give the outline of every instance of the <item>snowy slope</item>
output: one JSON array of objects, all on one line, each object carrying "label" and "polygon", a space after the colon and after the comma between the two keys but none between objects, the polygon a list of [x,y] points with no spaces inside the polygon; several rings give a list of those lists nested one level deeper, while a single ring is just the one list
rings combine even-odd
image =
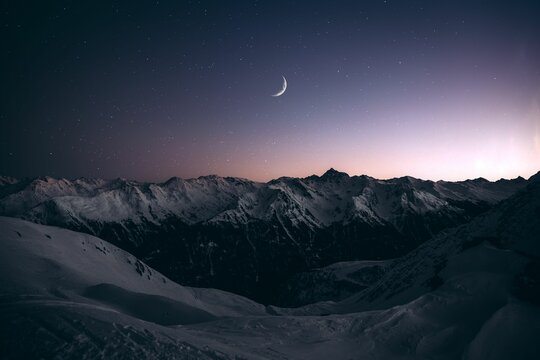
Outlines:
[{"label": "snowy slope", "polygon": [[[176,359],[360,359],[536,359],[540,353],[540,344],[535,338],[540,328],[540,300],[538,267],[540,222],[540,183],[531,182],[525,189],[468,224],[441,234],[407,255],[385,265],[386,270],[380,280],[344,301],[320,303],[295,309],[268,308],[281,316],[269,315],[262,306],[230,294],[186,288],[160,280],[161,276],[150,268],[138,266],[134,257],[96,238],[59,229],[29,223],[15,219],[1,218],[2,235],[0,332],[6,344],[0,350],[0,357],[91,359],[149,358]],[[325,269],[341,277],[363,268],[367,263],[341,263]],[[169,313],[164,318],[155,313],[140,313],[132,301],[144,303],[154,302]],[[163,319],[180,319],[182,315],[196,318],[179,326],[171,326]],[[234,317],[221,317],[233,313]]]},{"label": "snowy slope", "polygon": [[27,182],[25,187],[13,187],[13,191],[3,196],[0,202],[0,213],[7,215],[33,217],[46,219],[54,208],[57,216],[74,219],[79,221],[120,222],[129,220],[138,223],[144,220],[154,222],[173,214],[188,223],[203,221],[232,206],[242,193],[252,191],[257,188],[257,184],[246,180],[213,176],[186,180],[174,178],[162,184],[141,183],[124,179],[117,179],[110,181],[98,179],[78,179],[71,181],[66,179],[38,178]]},{"label": "snowy slope", "polygon": [[531,181],[527,187],[488,212],[457,228],[446,231],[392,264],[391,271],[387,272],[378,284],[364,293],[360,293],[355,299],[350,299],[348,305],[362,309],[361,303],[377,303],[377,306],[387,306],[414,298],[417,294],[438,286],[445,281],[464,274],[486,271],[508,275],[507,283],[509,287],[514,286],[515,276],[527,265],[540,257],[540,194],[540,181]]},{"label": "snowy slope", "polygon": [[[510,355],[520,359],[536,359],[540,345],[535,339],[540,323],[540,307],[515,298],[508,290],[506,278],[520,266],[512,252],[498,253],[492,261],[476,262],[464,259],[453,264],[460,269],[465,263],[474,267],[459,272],[435,291],[426,292],[401,305],[378,310],[316,316],[250,314],[253,303],[218,291],[211,305],[205,295],[170,283],[160,283],[158,274],[153,271],[149,279],[136,271],[141,268],[127,263],[130,256],[95,238],[67,231],[27,223],[20,220],[1,218],[3,251],[0,314],[0,331],[4,344],[0,349],[0,358],[121,359],[130,358],[167,359],[295,359],[503,359]],[[235,317],[209,316],[210,311],[228,311],[231,303],[236,304]],[[483,245],[476,245],[465,252],[475,260],[482,259]],[[182,315],[195,320],[180,326],[168,326],[167,319],[177,319]],[[116,285],[92,294],[87,289],[97,289],[94,283],[103,281]],[[83,240],[102,249],[106,253],[77,245]],[[132,301],[140,302],[145,310],[144,314],[133,309]],[[160,317],[152,312],[151,302],[166,316]],[[88,257],[88,263],[77,255],[78,250]],[[128,296],[117,291],[118,287],[129,291]],[[183,305],[172,306],[173,299]],[[238,309],[247,307],[243,316]],[[140,294],[153,295],[149,300]]]},{"label": "snowy slope", "polygon": [[[520,290],[523,286],[535,286],[537,280],[540,254],[540,181],[532,178],[527,187],[508,199],[502,202],[486,213],[459,227],[445,231],[404,256],[388,263],[387,270],[379,280],[366,289],[340,302],[322,302],[283,312],[290,314],[344,313],[386,308],[407,303],[430,291],[448,286],[461,286],[461,282],[468,283],[491,278],[496,279],[499,289],[509,296],[513,294],[518,295],[524,291],[527,295],[540,302],[540,288]],[[476,284],[480,289],[482,284]]]},{"label": "snowy slope", "polygon": [[[0,255],[0,272],[2,276],[0,282],[4,294],[28,294],[34,296],[102,302],[114,305],[117,298],[128,297],[139,297],[141,302],[151,307],[169,306],[172,311],[177,311],[178,322],[183,323],[182,314],[192,317],[191,313],[199,313],[202,319],[218,316],[230,316],[250,314],[265,314],[264,307],[242,297],[217,290],[194,289],[178,285],[130,254],[102,240],[92,236],[58,228],[39,225],[13,218],[0,217],[0,222],[2,251]],[[187,322],[197,321],[196,318],[188,318]],[[141,313],[150,311],[142,309]],[[137,304],[132,304],[135,309]]]}]

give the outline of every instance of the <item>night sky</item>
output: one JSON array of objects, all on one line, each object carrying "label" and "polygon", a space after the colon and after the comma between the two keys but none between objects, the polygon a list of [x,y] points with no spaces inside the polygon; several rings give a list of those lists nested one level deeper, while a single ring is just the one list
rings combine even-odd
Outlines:
[{"label": "night sky", "polygon": [[[188,178],[211,174],[242,177],[263,181],[282,176],[304,176],[323,173],[330,166],[353,175],[365,174],[380,178],[408,175],[435,180],[457,180],[482,176],[489,179],[527,177],[540,170],[540,1],[417,1],[379,0],[375,1],[45,1],[14,1],[1,5],[1,41],[0,174],[16,176],[95,177],[163,181],[172,176]],[[286,77],[289,86],[283,96],[271,97],[282,87],[282,76]]]}]

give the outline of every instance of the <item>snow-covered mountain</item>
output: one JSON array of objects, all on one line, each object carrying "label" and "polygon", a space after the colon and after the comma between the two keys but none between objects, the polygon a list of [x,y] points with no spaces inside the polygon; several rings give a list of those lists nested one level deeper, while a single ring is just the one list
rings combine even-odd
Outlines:
[{"label": "snow-covered mountain", "polygon": [[154,340],[150,331],[154,328],[166,329],[172,325],[183,325],[210,321],[223,317],[256,316],[266,315],[265,307],[243,297],[219,290],[191,288],[180,286],[128,253],[96,237],[59,228],[40,225],[13,218],[0,217],[0,274],[0,335],[2,339],[0,359],[36,358],[51,359],[55,358],[90,359],[105,358],[168,358],[190,358],[215,359],[214,352],[207,349],[208,341],[196,340],[189,344],[189,335],[182,335],[181,330],[176,332],[176,340],[165,334]]},{"label": "snow-covered mountain", "polygon": [[[406,255],[386,262],[351,262],[335,264],[318,271],[333,274],[338,281],[350,277],[367,287],[338,302],[328,301],[292,309],[262,306],[244,298],[220,291],[188,288],[176,284],[135,257],[98,238],[61,229],[31,223],[18,219],[0,218],[0,273],[0,334],[3,342],[0,358],[118,359],[131,358],[166,359],[431,359],[537,359],[540,351],[537,335],[540,330],[540,241],[540,174],[529,180],[524,188],[463,225],[443,231]],[[382,269],[377,276],[370,278],[362,271],[374,266]]]},{"label": "snow-covered mountain", "polygon": [[481,178],[460,182],[426,181],[408,177],[385,180],[379,180],[366,176],[353,176],[331,169],[323,175],[304,178],[280,178],[263,184],[243,179],[209,176],[186,180],[173,178],[164,183],[143,183],[121,179],[109,181],[98,179],[54,179],[49,177],[21,180],[11,179],[0,184],[0,215],[19,217],[40,223],[64,227],[98,236],[131,252],[176,281],[191,285],[215,287],[250,296],[265,302],[275,302],[276,288],[296,273],[342,261],[393,258],[404,254],[443,229],[463,223],[524,187],[528,181],[521,178],[491,182]]},{"label": "snow-covered mountain", "polygon": [[388,306],[413,299],[420,294],[448,283],[480,273],[493,273],[495,277],[499,277],[498,287],[503,288],[519,297],[531,297],[540,305],[540,274],[538,270],[540,263],[540,173],[531,178],[527,187],[470,222],[455,228],[447,230],[391,264],[390,268],[375,286],[347,300],[346,307],[364,310],[376,303],[376,307]]},{"label": "snow-covered mountain", "polygon": [[482,178],[460,182],[426,181],[408,177],[385,180],[379,180],[365,176],[353,176],[331,169],[320,177],[315,175],[305,178],[280,178],[264,184],[238,178],[209,176],[186,180],[173,178],[162,184],[142,183],[119,178],[111,181],[81,178],[73,180],[45,177],[21,180],[8,177],[1,177],[1,193],[0,212],[6,214],[43,220],[56,215],[84,226],[86,221],[103,223],[116,222],[131,222],[136,224],[162,221],[172,216],[187,224],[224,222],[241,226],[253,219],[269,220],[276,216],[286,219],[295,226],[326,227],[338,222],[350,222],[360,218],[367,223],[380,224],[390,223],[398,227],[405,226],[400,220],[406,212],[417,214],[435,213],[443,209],[460,212],[459,201],[474,204],[493,204],[511,195],[526,184],[523,178],[490,182]]},{"label": "snow-covered mountain", "polygon": [[[213,289],[199,289],[180,286],[132,255],[105,241],[93,236],[59,228],[40,225],[14,218],[0,217],[0,227],[2,231],[0,261],[1,284],[5,294],[31,294],[35,297],[54,297],[74,301],[84,301],[90,303],[106,303],[114,308],[121,297],[131,297],[151,307],[146,309],[140,304],[133,304],[133,308],[128,310],[143,318],[147,317],[158,323],[175,323],[179,324],[203,321],[221,316],[260,315],[265,313],[264,307],[240,296]],[[148,295],[147,299],[139,294]]]},{"label": "snow-covered mountain", "polygon": [[[385,271],[366,288],[339,302],[327,301],[309,305],[292,310],[287,310],[286,313],[302,314],[345,313],[387,308],[404,304],[434,290],[453,288],[460,288],[467,293],[481,292],[483,286],[492,286],[503,294],[501,301],[510,295],[540,305],[540,172],[529,180],[529,184],[522,190],[465,224],[444,231],[404,256],[383,263]],[[335,264],[339,270],[341,264]]]}]

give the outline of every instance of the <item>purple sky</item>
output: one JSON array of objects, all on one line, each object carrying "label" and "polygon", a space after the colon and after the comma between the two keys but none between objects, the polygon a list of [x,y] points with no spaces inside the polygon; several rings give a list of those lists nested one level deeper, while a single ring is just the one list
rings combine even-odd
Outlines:
[{"label": "purple sky", "polygon": [[[537,1],[387,1],[237,2],[232,3],[159,1],[144,4],[122,1],[100,4],[60,1],[51,6],[36,1],[34,6],[10,4],[2,14],[3,67],[0,115],[0,173],[13,176],[118,177],[162,181],[172,176],[191,177],[210,174],[244,177],[263,181],[282,176],[303,176],[319,174],[332,167],[352,175],[365,174],[380,178],[408,175],[428,179],[456,180],[479,177],[493,179],[529,176],[540,170],[540,26],[537,20],[540,6]],[[290,85],[281,97],[269,96],[280,89],[283,74]]]}]

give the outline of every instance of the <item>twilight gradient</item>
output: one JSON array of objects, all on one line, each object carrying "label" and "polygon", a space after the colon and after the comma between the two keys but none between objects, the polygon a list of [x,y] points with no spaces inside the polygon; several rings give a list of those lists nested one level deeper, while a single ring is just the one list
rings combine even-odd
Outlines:
[{"label": "twilight gradient", "polygon": [[[165,1],[143,2],[66,2],[3,5],[2,22],[2,77],[0,117],[0,174],[19,176],[49,175],[67,177],[120,177],[160,181],[172,176],[193,177],[209,174],[244,177],[264,181],[281,176],[306,176],[332,167],[345,172],[385,178],[407,175],[428,179],[457,180],[482,176],[489,179],[529,176],[540,170],[540,26],[537,20],[540,8],[538,1],[285,1],[191,2]],[[290,84],[283,97],[271,97],[280,87],[283,74]]]}]

